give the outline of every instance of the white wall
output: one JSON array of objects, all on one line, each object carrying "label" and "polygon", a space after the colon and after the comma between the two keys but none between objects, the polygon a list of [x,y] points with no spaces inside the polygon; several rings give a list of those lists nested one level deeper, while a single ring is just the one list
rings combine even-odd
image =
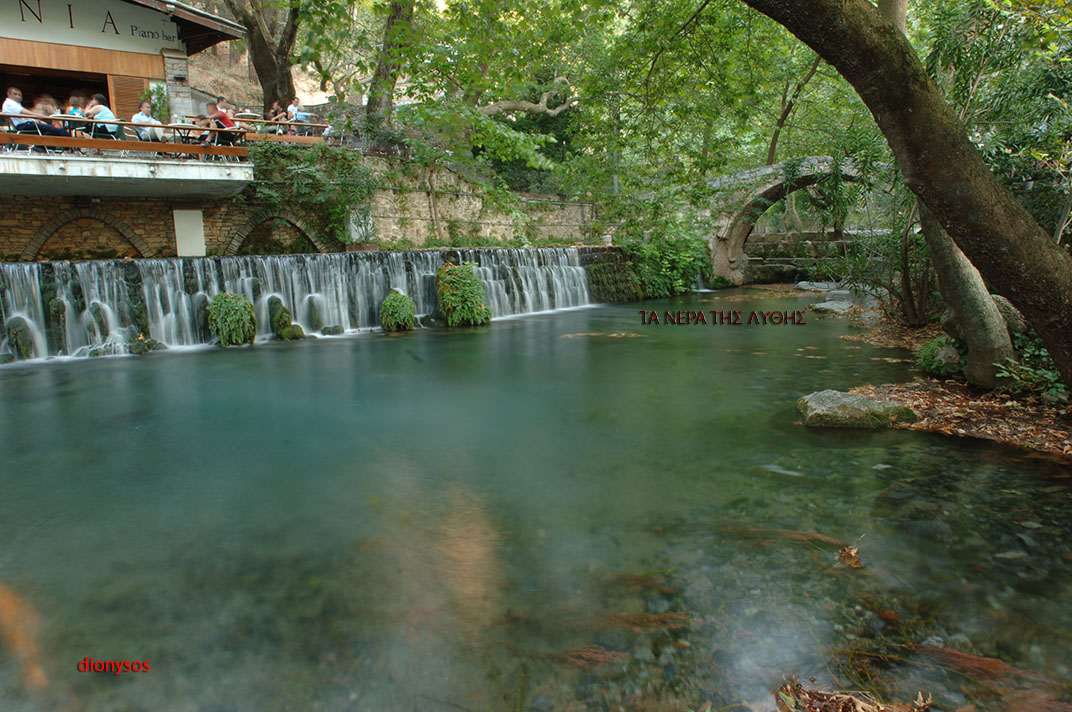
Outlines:
[{"label": "white wall", "polygon": [[164,48],[186,51],[178,38],[178,28],[165,14],[118,0],[71,0],[65,3],[54,0],[0,0],[0,37],[159,55]]}]

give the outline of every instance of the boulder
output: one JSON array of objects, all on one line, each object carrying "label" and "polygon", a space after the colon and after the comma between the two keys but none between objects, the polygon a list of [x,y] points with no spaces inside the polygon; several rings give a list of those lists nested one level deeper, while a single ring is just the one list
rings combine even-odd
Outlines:
[{"label": "boulder", "polygon": [[850,301],[825,301],[814,304],[809,307],[814,311],[821,313],[829,313],[839,315],[847,314],[853,305]]},{"label": "boulder", "polygon": [[289,341],[304,338],[304,333],[300,325],[293,324],[291,312],[286,308],[278,297],[273,296],[268,299],[269,321],[273,333],[278,339]]},{"label": "boulder", "polygon": [[910,408],[886,401],[877,401],[866,397],[828,389],[810,394],[799,399],[797,403],[797,407],[803,418],[804,425],[811,427],[867,428],[874,429],[890,426],[893,422],[914,422],[918,416]]},{"label": "boulder", "polygon": [[9,347],[17,359],[26,360],[35,357],[35,353],[32,329],[29,322],[23,316],[14,316],[6,322],[5,327]]},{"label": "boulder", "polygon": [[341,325],[330,325],[324,326],[321,330],[321,334],[325,336],[332,336],[341,335],[345,332]]}]

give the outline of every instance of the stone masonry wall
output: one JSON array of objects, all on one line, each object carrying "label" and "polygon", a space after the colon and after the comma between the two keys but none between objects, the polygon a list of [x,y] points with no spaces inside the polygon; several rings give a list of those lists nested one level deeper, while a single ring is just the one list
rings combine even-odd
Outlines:
[{"label": "stone masonry wall", "polygon": [[[316,234],[317,221],[298,209],[279,211],[246,202],[242,197],[220,201],[177,199],[14,196],[0,194],[0,259],[9,261],[117,257],[168,257],[176,254],[172,209],[202,209],[207,251],[210,255],[236,254],[247,239],[258,240],[273,239],[284,245],[293,245],[298,235],[309,239],[319,252],[341,251],[346,247],[331,236]],[[434,242],[441,244],[486,244],[520,237],[582,242],[593,212],[591,204],[563,202],[544,196],[524,195],[510,215],[493,208],[468,184],[443,170],[430,178],[436,192],[428,190],[428,176],[415,179],[397,175],[383,159],[369,159],[385,187],[375,193],[371,207],[375,239],[383,246],[415,247]]]}]

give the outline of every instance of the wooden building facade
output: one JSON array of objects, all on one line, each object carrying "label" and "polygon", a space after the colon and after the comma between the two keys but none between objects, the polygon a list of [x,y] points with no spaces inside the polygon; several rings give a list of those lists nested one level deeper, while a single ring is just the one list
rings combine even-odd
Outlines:
[{"label": "wooden building facade", "polygon": [[193,112],[188,75],[187,57],[218,43],[244,37],[241,25],[184,4],[166,0],[0,0],[0,92],[13,85],[22,89],[28,109],[37,97],[47,93],[62,104],[73,94],[89,97],[97,93],[105,94],[116,117],[127,120],[138,111],[139,100],[152,85],[166,85],[172,116],[156,117],[166,122]]}]

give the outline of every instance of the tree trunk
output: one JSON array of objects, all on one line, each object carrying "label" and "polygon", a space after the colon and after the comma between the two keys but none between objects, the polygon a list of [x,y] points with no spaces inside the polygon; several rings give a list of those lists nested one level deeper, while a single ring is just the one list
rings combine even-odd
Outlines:
[{"label": "tree trunk", "polygon": [[400,68],[400,56],[408,40],[407,35],[411,28],[414,11],[415,0],[393,0],[390,5],[388,17],[384,28],[382,45],[378,57],[376,70],[369,85],[366,107],[366,116],[372,124],[389,125],[393,104],[393,95]]},{"label": "tree trunk", "polygon": [[880,12],[888,19],[895,24],[903,34],[906,30],[906,20],[908,0],[878,0],[878,7]]},{"label": "tree trunk", "polygon": [[258,3],[248,3],[244,0],[225,0],[225,4],[238,22],[245,27],[250,59],[262,88],[264,109],[268,111],[273,101],[278,101],[285,106],[295,97],[295,89],[291,72],[291,59],[296,41],[300,12],[299,0],[290,0],[281,8],[274,6],[263,6]]},{"label": "tree trunk", "polygon": [[743,0],[748,4],[783,25],[816,51],[848,80],[870,109],[892,149],[907,185],[933,214],[995,290],[1007,297],[1037,330],[1066,383],[1072,383],[1072,257],[1057,246],[1049,235],[990,171],[939,89],[931,80],[902,33],[865,0]]},{"label": "tree trunk", "polygon": [[[948,235],[926,206],[920,205],[920,216],[923,235],[928,247],[937,277],[939,290],[968,348],[965,376],[973,384],[989,390],[999,386],[998,365],[1015,356],[1005,320],[998,310],[980,274]],[[906,26],[907,0],[879,0],[879,11],[904,33]],[[959,116],[964,117],[966,106]]]},{"label": "tree trunk", "polygon": [[996,364],[1004,364],[1006,359],[1015,357],[1005,320],[998,310],[978,271],[956,246],[939,223],[925,206],[921,206],[920,214],[923,233],[937,274],[939,288],[946,304],[950,309],[968,348],[968,359],[964,374],[972,384],[989,389],[999,386]]},{"label": "tree trunk", "polygon": [[766,165],[774,165],[777,147],[780,134],[789,118],[804,87],[814,76],[821,62],[821,57],[817,55],[805,77],[798,82],[791,96],[789,96],[789,79],[786,80],[783,92],[780,112],[769,145],[767,154]]}]

